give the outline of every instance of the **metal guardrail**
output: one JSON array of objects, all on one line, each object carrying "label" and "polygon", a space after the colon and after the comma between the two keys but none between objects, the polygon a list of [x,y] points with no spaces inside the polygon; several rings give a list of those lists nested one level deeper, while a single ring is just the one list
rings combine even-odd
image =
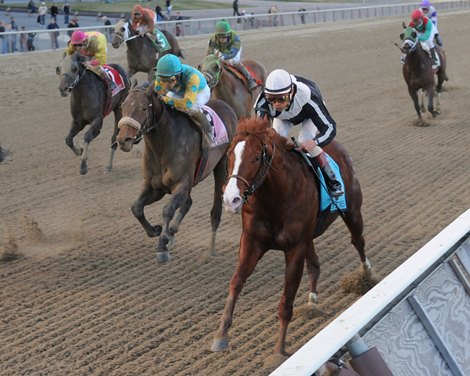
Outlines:
[{"label": "metal guardrail", "polygon": [[[400,16],[408,16],[416,8],[416,4],[394,4],[392,5],[354,7],[307,11],[302,11],[268,14],[248,14],[236,17],[225,17],[235,31],[241,31],[277,27],[347,21],[372,18]],[[53,42],[53,37],[50,30],[39,29],[39,30],[0,33],[0,53],[23,52],[31,50],[37,50],[54,49]],[[177,21],[166,21],[157,23],[157,27],[162,30],[168,30],[179,37],[209,34],[213,32],[216,22],[221,19],[220,18],[188,19]],[[470,8],[470,0],[439,2],[435,4],[439,11],[454,9]],[[54,31],[59,33],[57,40],[58,48],[65,48],[73,29],[62,28]],[[81,27],[80,30],[95,30],[104,33],[110,41],[114,26],[93,26],[91,27]],[[30,40],[28,44],[28,35]]]}]

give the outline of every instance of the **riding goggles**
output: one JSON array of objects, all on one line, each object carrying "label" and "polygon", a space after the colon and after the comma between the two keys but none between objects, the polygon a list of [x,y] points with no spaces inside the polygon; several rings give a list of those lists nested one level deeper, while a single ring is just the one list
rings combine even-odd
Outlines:
[{"label": "riding goggles", "polygon": [[176,76],[158,76],[159,81],[161,81],[163,83],[171,83],[176,81]]},{"label": "riding goggles", "polygon": [[136,16],[140,16],[143,14],[139,13],[135,13],[132,15]]},{"label": "riding goggles", "polygon": [[271,104],[279,103],[280,104],[286,103],[290,101],[290,93],[286,93],[288,94],[281,95],[265,94],[265,97],[267,101]]}]

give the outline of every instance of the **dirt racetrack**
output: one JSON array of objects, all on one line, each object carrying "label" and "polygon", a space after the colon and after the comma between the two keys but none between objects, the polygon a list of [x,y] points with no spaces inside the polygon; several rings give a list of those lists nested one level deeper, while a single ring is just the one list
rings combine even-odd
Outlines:
[{"label": "dirt racetrack", "polygon": [[[88,176],[79,175],[79,162],[64,143],[71,119],[68,99],[60,98],[55,70],[62,51],[0,57],[1,86],[0,97],[0,143],[13,151],[7,162],[0,165],[0,251],[20,253],[20,259],[0,262],[0,375],[266,375],[277,366],[271,356],[278,333],[277,307],[283,283],[283,255],[275,250],[267,254],[249,280],[236,307],[229,353],[210,353],[210,345],[224,306],[228,287],[236,262],[241,219],[224,213],[217,241],[218,257],[208,257],[210,204],[212,197],[212,179],[203,182],[193,190],[193,206],[183,222],[169,263],[161,265],[154,261],[156,240],[148,238],[129,210],[141,185],[140,161],[141,147],[129,155],[118,151],[112,173],[105,173],[112,120],[108,118],[101,135],[91,144]],[[449,77],[441,100],[442,114],[433,120],[426,114],[427,127],[417,127],[414,110],[401,75],[400,52],[392,43],[398,42],[402,18],[257,31],[243,34],[244,56],[259,60],[270,70],[279,67],[316,80],[331,112],[338,124],[337,139],[350,151],[363,187],[366,249],[379,277],[387,275],[470,206],[470,122],[468,118],[470,91],[469,60],[470,11],[440,13],[440,31],[446,45]],[[358,297],[340,292],[340,279],[360,264],[344,225],[339,221],[315,243],[322,267],[319,286],[319,306],[324,315],[306,315],[301,308],[307,300],[306,277],[301,283],[287,340],[288,351],[295,351]],[[189,63],[196,66],[202,59],[206,44],[205,36],[180,39]],[[124,64],[125,48],[110,51],[110,61]],[[161,202],[146,211],[153,223],[160,219]]]}]

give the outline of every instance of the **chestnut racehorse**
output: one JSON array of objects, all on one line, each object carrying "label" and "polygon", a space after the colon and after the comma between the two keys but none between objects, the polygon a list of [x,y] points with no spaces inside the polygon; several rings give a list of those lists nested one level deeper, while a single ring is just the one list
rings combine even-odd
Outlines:
[{"label": "chestnut racehorse", "polygon": [[[253,272],[258,262],[269,249],[283,250],[286,263],[284,289],[278,308],[278,314],[280,321],[280,333],[275,348],[275,354],[286,355],[285,346],[287,328],[293,314],[293,302],[306,264],[309,280],[309,305],[316,302],[316,288],[320,270],[318,258],[314,248],[313,239],[323,233],[338,216],[338,211],[329,211],[319,212],[319,191],[318,184],[307,164],[303,162],[299,153],[292,151],[293,145],[270,128],[266,120],[256,119],[247,119],[240,122],[228,153],[228,180],[224,188],[223,200],[226,210],[235,213],[242,212],[242,230],[237,267],[232,277],[224,311],[212,345],[213,352],[228,349],[228,331],[231,326],[235,304],[247,279]],[[363,236],[363,221],[361,212],[362,196],[360,185],[353,169],[352,162],[345,149],[338,143],[333,141],[323,149],[336,161],[340,169],[345,187],[345,193],[347,200],[347,209],[341,214],[351,234],[351,240],[359,254],[362,265],[362,275],[368,279],[371,275],[371,265],[365,254],[365,244]]]},{"label": "chestnut racehorse", "polygon": [[223,100],[231,106],[237,115],[238,119],[242,117],[250,117],[252,114],[254,101],[263,89],[267,75],[267,71],[261,64],[251,60],[244,60],[243,63],[249,71],[253,72],[255,79],[259,85],[251,94],[245,83],[240,77],[241,73],[235,73],[233,67],[230,67],[213,54],[208,54],[198,68],[205,76],[211,91],[211,98]]},{"label": "chestnut racehorse", "polygon": [[[447,80],[446,69],[446,61],[445,56],[440,46],[435,43],[436,51],[440,60],[440,65],[434,73],[432,67],[432,61],[428,53],[423,48],[421,44],[418,40],[418,36],[416,30],[408,25],[400,36],[403,41],[402,46],[402,51],[407,55],[403,67],[403,76],[408,87],[408,91],[413,101],[414,107],[417,113],[419,120],[422,121],[421,111],[425,112],[424,104],[419,105],[418,91],[421,90],[427,93],[428,99],[427,109],[434,118],[440,113],[440,94],[443,82]],[[437,91],[436,109],[434,107],[434,97]],[[433,74],[437,73],[437,86]]]},{"label": "chestnut racehorse", "polygon": [[[132,211],[150,237],[160,236],[157,252],[157,262],[166,262],[170,256],[167,245],[174,240],[174,234],[178,231],[180,224],[192,205],[191,193],[192,187],[205,178],[212,172],[214,176],[214,192],[211,219],[212,234],[210,252],[214,255],[216,232],[221,220],[222,204],[222,187],[226,177],[226,152],[234,133],[237,121],[236,115],[229,105],[220,100],[212,100],[207,103],[219,116],[227,128],[227,141],[209,149],[204,169],[200,167],[201,151],[201,135],[189,117],[182,112],[173,109],[164,103],[160,96],[153,92],[153,85],[147,87],[133,87],[122,106],[123,116],[119,124],[120,129],[117,138],[121,150],[128,152],[139,137],[143,136],[145,143],[142,169],[144,180],[143,188],[138,198],[132,207]],[[162,211],[163,227],[159,225],[154,226],[149,223],[144,214],[144,207],[162,199],[167,194],[171,194],[171,199]],[[196,177],[196,168],[201,168],[202,173]]]}]

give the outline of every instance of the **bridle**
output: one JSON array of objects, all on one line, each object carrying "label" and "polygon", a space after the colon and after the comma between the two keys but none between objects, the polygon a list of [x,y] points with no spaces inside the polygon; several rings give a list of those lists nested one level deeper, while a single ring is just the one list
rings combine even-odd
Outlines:
[{"label": "bridle", "polygon": [[402,51],[407,54],[408,54],[416,50],[417,47],[419,42],[418,43],[418,38],[415,38],[415,40],[409,39],[411,38],[405,38],[402,45]]},{"label": "bridle", "polygon": [[[222,73],[222,69],[220,60],[216,59],[218,60],[214,60],[213,64],[215,64],[218,68],[216,72],[209,70],[204,71],[203,74],[205,77],[208,85],[210,89],[211,89],[217,85],[220,79]],[[202,65],[201,68],[202,70]]]},{"label": "bridle", "polygon": [[[71,72],[76,75],[72,83],[67,87],[68,93],[70,93],[73,89],[85,75],[87,70],[83,63],[72,57],[71,58],[74,67],[76,63],[77,70],[78,68],[78,73]],[[57,73],[60,74],[61,72],[60,68],[58,67],[57,69]],[[84,68],[81,72],[79,67],[80,65]]]},{"label": "bridle", "polygon": [[[152,130],[156,128],[162,122],[164,117],[163,114],[158,122],[155,122],[154,105],[152,99],[154,94],[148,95],[147,90],[144,88],[137,87],[130,90],[129,94],[134,91],[138,91],[144,93],[147,98],[148,102],[147,111],[147,118],[144,124],[141,124],[141,126],[134,137],[133,143],[138,144],[142,140],[144,136]],[[165,111],[165,107],[162,100],[163,113]],[[158,98],[161,102],[161,98],[159,95]]]},{"label": "bridle", "polygon": [[[239,180],[245,184],[247,188],[243,193],[243,200],[246,204],[249,196],[253,194],[256,189],[261,185],[265,178],[269,169],[272,168],[272,162],[274,158],[276,147],[274,142],[272,142],[272,154],[269,158],[268,152],[268,148],[267,144],[262,141],[259,137],[255,136],[260,142],[262,146],[261,159],[261,163],[255,176],[252,183],[250,184],[247,179],[237,174],[234,174],[227,177],[227,181],[232,178]],[[252,133],[247,135],[253,135]]]}]

